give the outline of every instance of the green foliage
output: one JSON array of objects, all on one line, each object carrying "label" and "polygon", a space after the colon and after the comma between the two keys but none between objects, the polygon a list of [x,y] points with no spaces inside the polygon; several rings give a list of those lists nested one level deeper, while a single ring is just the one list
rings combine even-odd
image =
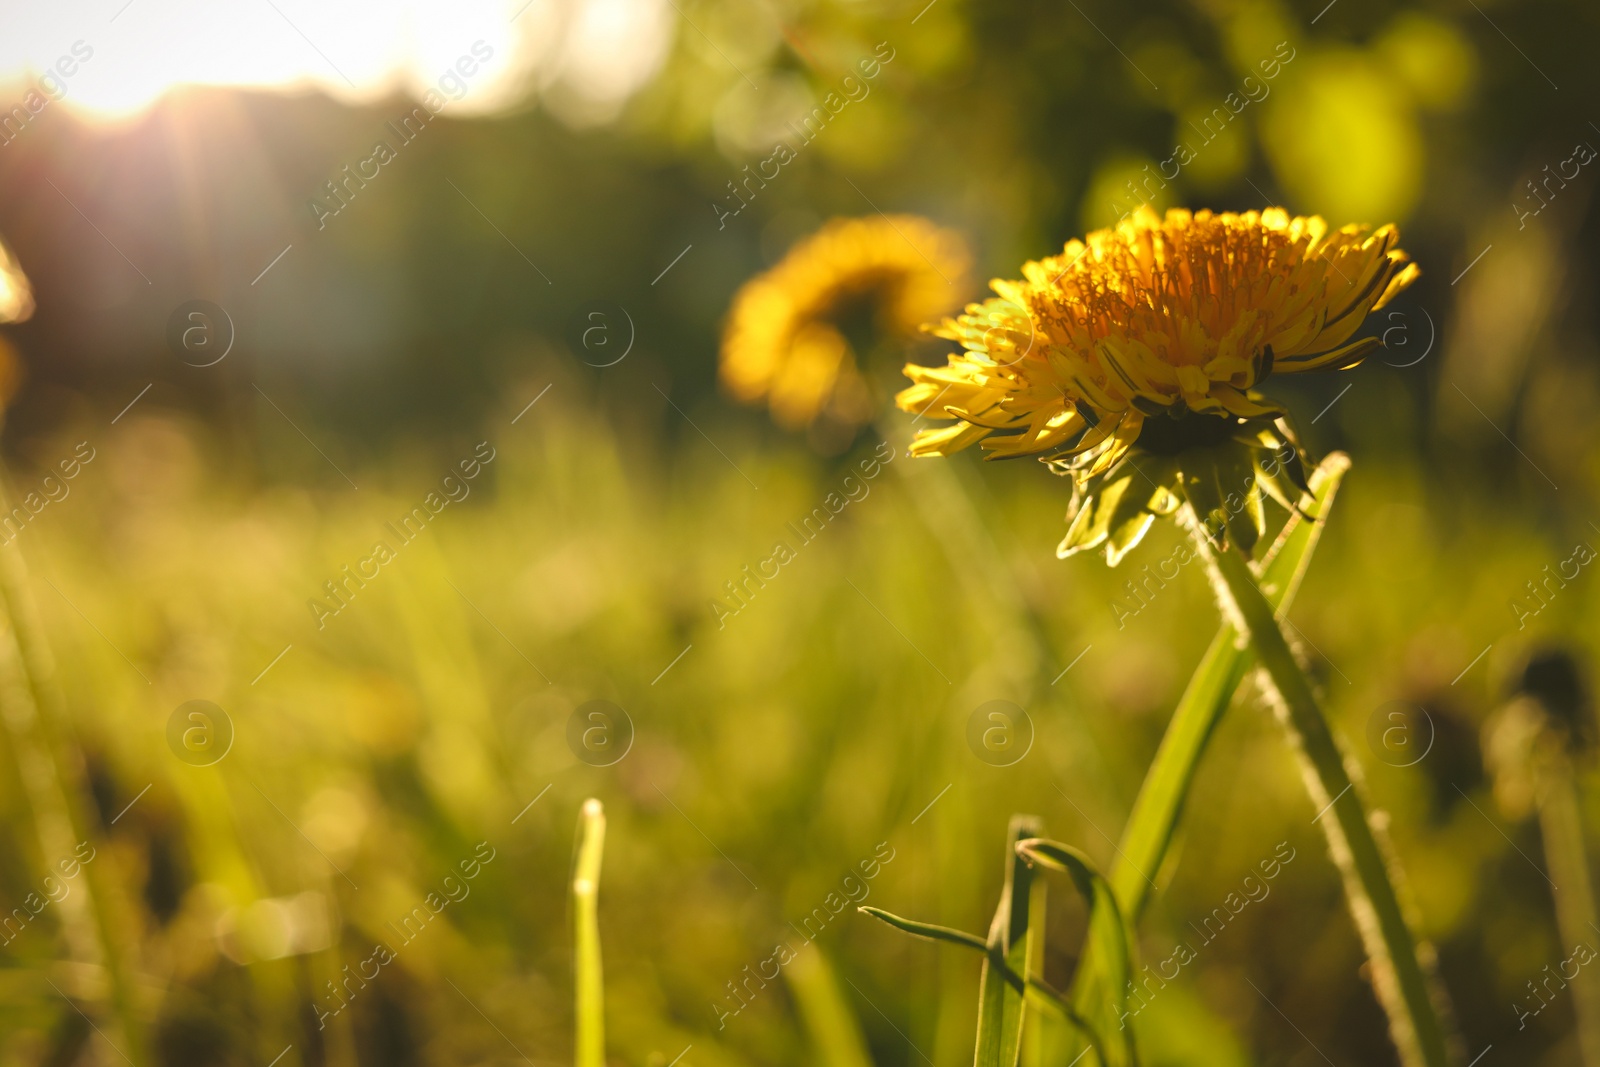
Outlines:
[{"label": "green foliage", "polygon": [[[876,907],[858,909],[914,936],[983,952],[974,1063],[981,1067],[1016,1067],[1023,1046],[1028,1004],[1038,1004],[1069,1023],[1098,1053],[1106,1067],[1131,1067],[1137,1062],[1131,1030],[1123,1025],[1132,959],[1131,937],[1110,885],[1084,854],[1074,848],[1037,837],[1038,820],[1032,816],[1014,815],[1007,835],[1012,847],[1007,857],[1001,897],[986,940],[959,930],[903,918]],[[1090,922],[1082,957],[1098,959],[1108,978],[1101,999],[1074,1009],[1042,976],[1046,898],[1045,885],[1032,870],[1036,865],[1067,872],[1088,907]]]}]

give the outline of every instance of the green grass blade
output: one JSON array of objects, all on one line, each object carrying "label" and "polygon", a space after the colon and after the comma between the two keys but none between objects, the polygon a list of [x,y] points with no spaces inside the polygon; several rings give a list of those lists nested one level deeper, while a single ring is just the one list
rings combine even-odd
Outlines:
[{"label": "green grass blade", "polygon": [[598,920],[598,890],[603,854],[606,821],[600,800],[590,799],[583,804],[572,885],[574,930],[576,1033],[576,1067],[605,1067],[605,1037],[601,951]]},{"label": "green grass blade", "polygon": [[[1034,876],[1031,880],[1029,895],[1028,933],[1026,937],[1024,1003],[1036,1008],[1052,994],[1072,1025],[1078,1022],[1070,1016],[1071,1010],[1063,998],[1048,987],[1044,980],[1044,960],[1047,929],[1047,885],[1045,879]],[[1047,1034],[1058,1018],[1029,1018],[1022,1029],[1020,1050],[1022,1067],[1046,1067]]]},{"label": "green grass blade", "polygon": [[1108,994],[1076,1013],[1094,1041],[1102,1061],[1108,1067],[1132,1067],[1137,1061],[1132,1032],[1124,1026],[1127,990],[1133,970],[1132,935],[1122,915],[1111,886],[1085,855],[1069,846],[1041,839],[1031,839],[1017,842],[1017,853],[1031,863],[1068,873],[1090,910],[1084,953],[1100,959]]},{"label": "green grass blade", "polygon": [[880,920],[902,931],[924,939],[950,942],[983,952],[987,952],[988,944],[983,938],[955,929],[903,918],[879,908],[861,905],[857,910]]},{"label": "green grass blade", "polygon": [[1030,864],[1015,851],[1015,843],[1038,836],[1039,822],[1033,816],[1013,815],[1007,836],[1006,873],[1002,895],[991,924],[980,982],[980,995],[974,1067],[1017,1067],[1025,1012],[1025,994],[1007,981],[1007,973],[1025,975],[1030,974],[1030,942],[1036,938],[1032,912],[1034,875]]},{"label": "green grass blade", "polygon": [[810,951],[801,950],[783,971],[796,1000],[802,1020],[811,1040],[817,1063],[831,1067],[873,1067],[857,1019],[840,990],[832,969],[818,945]]}]

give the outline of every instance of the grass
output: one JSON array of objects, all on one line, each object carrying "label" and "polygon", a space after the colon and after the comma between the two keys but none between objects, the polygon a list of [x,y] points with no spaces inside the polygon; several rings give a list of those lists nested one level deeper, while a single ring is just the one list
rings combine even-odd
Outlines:
[{"label": "grass", "polygon": [[[351,471],[361,491],[308,464],[296,482],[249,482],[200,430],[135,412],[105,438],[104,457],[18,541],[61,672],[63,743],[84,768],[83,808],[104,853],[89,866],[122,910],[139,1020],[158,1054],[191,1048],[293,1064],[381,1062],[513,1059],[507,1041],[542,1061],[573,1056],[568,833],[590,796],[606,805],[606,1051],[612,1062],[696,1066],[803,1062],[824,1040],[803,995],[772,982],[720,1033],[712,1005],[732,981],[819,906],[880,840],[897,850],[862,901],[966,930],[984,928],[1001,875],[984,857],[1014,811],[1039,811],[1051,834],[1113,871],[1116,842],[1170,714],[1215,628],[1203,574],[1189,567],[1121,630],[1110,606],[1126,579],[1171,551],[1178,535],[1156,533],[1118,570],[1052,561],[1066,490],[1031,470],[985,469],[974,499],[1018,591],[1045,623],[1053,669],[1023,699],[1039,735],[1028,758],[1010,769],[983,765],[965,747],[966,716],[1016,675],[992,617],[921,524],[909,484],[886,477],[720,631],[707,603],[838,479],[832,465],[706,411],[689,412],[760,490],[690,431],[669,450],[613,429],[560,383],[533,415],[484,427],[501,455],[484,478],[319,632],[305,604],[457,457],[421,448],[391,466]],[[1403,694],[1470,738],[1523,644],[1502,602],[1555,551],[1544,534],[1495,501],[1466,497],[1429,502],[1409,470],[1367,464],[1346,485],[1335,527],[1295,604],[1294,622],[1312,641],[1334,728],[1359,746],[1370,710]],[[1335,1059],[1384,1055],[1380,1024],[1330,866],[1292,865],[1270,899],[1137,1019],[1148,1063],[1185,1063],[1214,1052],[1221,1031],[1261,1062],[1305,1046],[1238,976],[1247,976]],[[1512,1032],[1491,1011],[1561,951],[1543,882],[1490,822],[1449,787],[1451,780],[1498,820],[1491,798],[1442,758],[1369,772],[1472,1041]],[[1313,815],[1270,721],[1244,704],[1218,726],[1157,884],[1140,933],[1152,959],[1282,838],[1320,855]],[[845,910],[817,936],[872,1062],[958,1064],[972,1057],[979,959],[903,938]],[[71,1013],[44,980],[67,952],[55,914],[11,944],[0,1006],[10,1062],[74,1039]],[[498,856],[323,1032],[304,1009],[482,842]],[[637,730],[632,752],[610,769],[580,763],[565,742],[570,711],[596,697],[623,706]],[[172,710],[195,698],[218,702],[236,726],[234,750],[213,768],[182,764],[164,741]],[[218,941],[217,926],[280,913],[305,893],[325,906],[327,936],[296,918],[291,953],[264,933],[247,953]],[[5,820],[0,887],[13,905],[31,892],[42,861],[20,813]],[[1070,979],[1085,914],[1059,893],[1039,965],[1056,987]],[[1592,654],[1593,591],[1577,582],[1541,618],[1542,630]],[[1495,902],[1460,893],[1488,872],[1511,888]],[[7,771],[0,786],[7,812],[25,811],[25,783]],[[1496,647],[1455,686],[1449,683],[1491,639]]]}]

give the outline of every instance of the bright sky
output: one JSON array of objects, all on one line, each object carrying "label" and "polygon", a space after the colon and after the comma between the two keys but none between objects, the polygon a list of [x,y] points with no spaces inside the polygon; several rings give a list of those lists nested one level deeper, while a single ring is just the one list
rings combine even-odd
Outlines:
[{"label": "bright sky", "polygon": [[[131,115],[151,105],[166,89],[183,84],[315,88],[346,102],[370,101],[401,88],[417,96],[433,87],[451,100],[451,111],[482,113],[513,106],[535,91],[554,89],[585,104],[590,118],[605,119],[652,76],[664,57],[675,24],[667,0],[93,0],[0,0],[0,113],[23,103],[27,90],[55,69],[43,87],[65,105],[104,117]],[[464,59],[469,75],[451,71]]]}]

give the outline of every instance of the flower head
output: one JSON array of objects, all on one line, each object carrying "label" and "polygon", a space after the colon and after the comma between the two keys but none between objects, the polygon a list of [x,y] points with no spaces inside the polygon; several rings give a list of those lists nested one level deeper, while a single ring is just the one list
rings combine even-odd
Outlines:
[{"label": "flower head", "polygon": [[719,374],[726,388],[740,401],[767,403],[776,422],[797,429],[825,416],[854,427],[873,417],[873,402],[839,318],[866,303],[875,314],[878,328],[889,334],[912,337],[922,323],[957,306],[970,258],[961,236],[914,216],[878,216],[856,219],[835,219],[796,245],[775,267],[744,285],[735,298],[724,334]]},{"label": "flower head", "polygon": [[[951,426],[919,432],[910,449],[914,455],[949,454],[979,442],[992,459],[1037,454],[1090,490],[1132,453],[1150,458],[1152,468],[1111,496],[1125,498],[1099,515],[1107,496],[1091,493],[1073,515],[1082,537],[1063,543],[1062,554],[1108,542],[1112,562],[1140,538],[1152,515],[1169,513],[1194,494],[1184,478],[1203,466],[1209,484],[1223,467],[1257,468],[1271,494],[1292,503],[1301,469],[1279,407],[1254,390],[1269,374],[1353,367],[1382,343],[1376,338],[1351,341],[1367,316],[1412,282],[1419,272],[1399,246],[1396,228],[1350,225],[1330,233],[1321,217],[1292,217],[1279,208],[1241,214],[1170,210],[1163,219],[1146,207],[1114,227],[1068,243],[1061,255],[1023,265],[1023,280],[991,282],[996,295],[932,330],[963,345],[944,367],[907,366],[913,384],[896,398],[904,410],[954,420]],[[1245,474],[1239,514],[1258,516],[1257,479]],[[1231,485],[1195,487],[1206,498],[1216,488],[1225,504]],[[1244,522],[1225,527],[1242,535]]]}]

